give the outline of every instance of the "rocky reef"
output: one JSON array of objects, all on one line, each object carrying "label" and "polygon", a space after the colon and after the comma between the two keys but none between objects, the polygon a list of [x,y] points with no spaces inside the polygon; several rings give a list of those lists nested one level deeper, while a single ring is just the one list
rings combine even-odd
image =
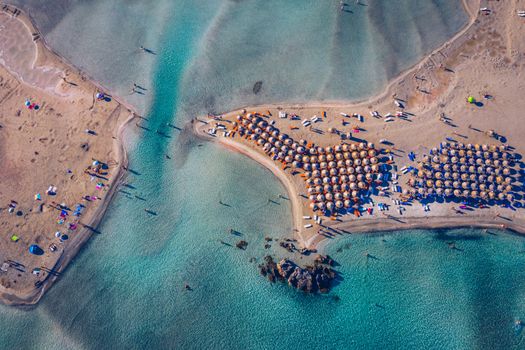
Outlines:
[{"label": "rocky reef", "polygon": [[264,259],[264,263],[259,266],[261,274],[266,277],[272,282],[281,281],[286,282],[291,286],[299,290],[309,293],[325,293],[329,292],[333,281],[336,277],[336,272],[329,266],[333,264],[333,260],[328,256],[318,255],[314,261],[312,266],[301,267],[289,259],[283,259],[276,263],[271,256],[267,255]]}]

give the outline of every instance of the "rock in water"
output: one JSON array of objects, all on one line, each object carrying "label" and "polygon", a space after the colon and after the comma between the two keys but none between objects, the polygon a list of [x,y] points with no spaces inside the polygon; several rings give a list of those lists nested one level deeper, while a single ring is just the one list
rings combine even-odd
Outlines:
[{"label": "rock in water", "polygon": [[237,247],[238,248],[244,250],[245,250],[248,244],[249,243],[244,240],[239,241],[236,245]]},{"label": "rock in water", "polygon": [[[276,265],[271,256],[267,256],[265,259],[266,264],[260,265],[261,273],[269,278],[272,282],[277,279],[287,281],[289,285],[295,288],[309,293],[313,293],[317,292],[326,293],[330,290],[332,280],[336,277],[336,273],[329,267],[324,265],[318,261],[316,261],[314,266],[307,266],[303,268],[297,265],[292,261],[288,259],[283,259]],[[321,259],[326,262],[325,264],[334,262],[328,257]]]},{"label": "rock in water", "polygon": [[253,92],[254,94],[258,94],[260,91],[262,87],[263,82],[262,81],[258,81],[254,84],[253,88]]}]

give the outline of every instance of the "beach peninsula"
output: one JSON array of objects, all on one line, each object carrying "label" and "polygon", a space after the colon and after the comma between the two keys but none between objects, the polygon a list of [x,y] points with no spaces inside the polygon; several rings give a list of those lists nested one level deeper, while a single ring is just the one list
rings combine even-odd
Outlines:
[{"label": "beach peninsula", "polygon": [[465,0],[463,4],[470,17],[469,23],[455,36],[391,82],[381,94],[368,100],[352,103],[341,101],[321,101],[298,104],[283,103],[244,107],[227,113],[196,118],[193,122],[196,134],[246,155],[271,170],[287,188],[293,211],[293,236],[299,243],[297,250],[305,252],[318,249],[320,243],[343,234],[401,229],[459,227],[503,228],[525,233],[523,202],[522,156],[525,150],[521,118],[525,109],[523,75],[525,71],[525,20],[520,14],[519,0],[506,2]]},{"label": "beach peninsula", "polygon": [[131,108],[124,105],[48,48],[41,34],[26,14],[11,6],[2,5],[0,21],[0,160],[2,167],[0,174],[0,301],[6,304],[23,305],[35,304],[58,277],[90,236],[97,233],[97,226],[124,172],[127,162],[121,140],[123,127],[134,115]]}]

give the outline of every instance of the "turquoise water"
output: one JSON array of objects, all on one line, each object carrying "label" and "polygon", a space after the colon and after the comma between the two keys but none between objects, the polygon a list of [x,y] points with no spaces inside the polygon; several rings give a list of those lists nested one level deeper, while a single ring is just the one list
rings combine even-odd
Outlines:
[{"label": "turquoise water", "polygon": [[[54,48],[143,110],[150,130],[162,129],[168,137],[131,127],[126,136],[132,173],[108,212],[99,235],[95,236],[36,308],[28,310],[0,307],[0,348],[226,348],[230,349],[311,348],[431,348],[435,349],[492,348],[523,348],[523,335],[513,332],[514,318],[525,318],[523,299],[525,247],[523,238],[507,234],[490,235],[475,231],[440,232],[418,232],[351,236],[328,244],[327,251],[339,261],[343,279],[329,296],[306,296],[282,285],[272,285],[259,276],[256,265],[267,252],[280,252],[279,248],[263,249],[265,236],[286,237],[291,229],[290,204],[278,196],[285,191],[273,176],[250,160],[166,126],[167,121],[182,127],[197,112],[222,110],[248,103],[288,100],[359,98],[377,91],[390,78],[458,30],[466,19],[458,1],[368,1],[368,6],[351,5],[353,13],[340,13],[337,1],[157,1],[155,5],[121,0],[79,1],[58,2],[52,9],[38,1],[23,1],[44,30]],[[125,95],[134,80],[148,88],[147,96]],[[245,252],[221,243],[234,244],[242,238],[250,242]],[[157,55],[144,55],[136,50],[141,45],[153,48]],[[263,80],[263,88],[257,96],[250,92],[255,81]],[[449,249],[445,242],[453,239],[462,251]],[[159,215],[148,217],[143,208],[153,208]],[[230,227],[242,233],[240,238],[229,234]],[[378,258],[366,261],[364,250]],[[194,290],[183,290],[187,282]]]},{"label": "turquoise water", "polygon": [[[308,296],[281,285],[272,285],[254,273],[254,265],[245,262],[249,256],[257,255],[256,250],[239,251],[220,246],[207,235],[193,238],[180,234],[150,248],[129,230],[130,240],[116,243],[107,229],[116,219],[114,211],[107,219],[102,235],[93,240],[71,267],[61,282],[54,287],[34,311],[21,311],[2,307],[3,348],[28,347],[55,348],[143,348],[147,347],[256,349],[347,348],[422,349],[522,349],[525,343],[524,333],[514,331],[514,320],[525,316],[525,242],[523,238],[501,232],[494,235],[472,230],[395,232],[383,235],[350,235],[331,244],[327,251],[343,265],[338,268],[344,280],[328,296]],[[188,281],[195,290],[183,292],[182,281]],[[449,248],[448,241],[456,242],[457,251]],[[250,246],[257,239],[248,235]],[[375,258],[366,258],[365,251]]]}]

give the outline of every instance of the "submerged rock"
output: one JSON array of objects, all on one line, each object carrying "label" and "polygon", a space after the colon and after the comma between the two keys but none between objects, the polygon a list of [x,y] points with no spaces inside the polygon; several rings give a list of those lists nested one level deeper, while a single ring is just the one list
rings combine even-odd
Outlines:
[{"label": "submerged rock", "polygon": [[242,240],[240,241],[236,244],[237,249],[238,248],[244,250],[247,248],[248,242],[244,241],[246,240]]},{"label": "submerged rock", "polygon": [[263,82],[262,81],[258,81],[254,84],[253,89],[253,93],[255,94],[259,93],[262,87]]}]

